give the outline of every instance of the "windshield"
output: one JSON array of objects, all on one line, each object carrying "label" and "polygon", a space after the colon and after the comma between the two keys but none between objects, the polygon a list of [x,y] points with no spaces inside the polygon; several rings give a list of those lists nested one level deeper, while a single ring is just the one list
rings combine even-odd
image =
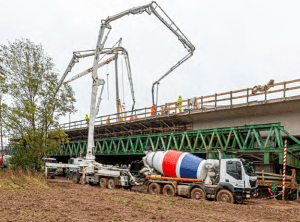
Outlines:
[{"label": "windshield", "polygon": [[46,162],[51,163],[57,163],[57,160],[52,159],[48,159],[47,161],[46,159]]},{"label": "windshield", "polygon": [[253,163],[254,162],[250,162],[248,161],[243,159],[242,161],[246,174],[250,176],[256,176],[256,174],[254,170]]}]

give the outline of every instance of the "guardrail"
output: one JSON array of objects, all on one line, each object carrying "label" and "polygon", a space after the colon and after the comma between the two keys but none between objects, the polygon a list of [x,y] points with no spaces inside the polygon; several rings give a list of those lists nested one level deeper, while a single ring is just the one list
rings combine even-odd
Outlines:
[{"label": "guardrail", "polygon": [[[274,99],[281,99],[285,100],[286,98],[300,94],[297,90],[300,89],[300,79],[299,79],[277,83],[273,85],[265,85],[272,88],[263,92],[253,93],[253,88],[249,88],[233,91],[206,96],[196,97],[181,101],[181,105],[177,102],[173,102],[158,106],[153,109],[153,107],[148,107],[131,111],[129,111],[96,117],[95,125],[116,124],[126,122],[133,122],[138,120],[156,118],[163,116],[168,116],[176,114],[179,115],[183,115],[189,112],[196,111],[203,111],[217,110],[226,107],[232,108],[236,105],[243,105],[248,106],[252,103],[259,102],[269,103],[267,102]],[[58,125],[64,130],[70,130],[88,127],[88,122],[85,120],[81,120]],[[288,92],[293,92],[293,95],[288,95]]]}]

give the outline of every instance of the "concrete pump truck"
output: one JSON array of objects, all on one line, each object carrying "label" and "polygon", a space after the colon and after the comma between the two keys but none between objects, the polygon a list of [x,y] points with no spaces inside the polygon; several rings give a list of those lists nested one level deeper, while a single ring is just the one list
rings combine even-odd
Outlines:
[{"label": "concrete pump truck", "polygon": [[[54,96],[57,92],[74,65],[79,59],[89,56],[94,56],[93,67],[88,69],[72,78],[69,82],[90,73],[93,81],[92,88],[90,108],[90,118],[88,132],[88,140],[86,156],[76,164],[50,163],[46,163],[46,168],[45,172],[47,176],[47,168],[53,167],[68,168],[72,168],[72,178],[74,182],[89,183],[98,184],[102,187],[111,189],[119,187],[129,188],[133,186],[146,186],[150,193],[160,194],[162,191],[165,195],[172,196],[176,195],[187,196],[194,199],[211,198],[220,201],[235,203],[233,202],[242,203],[244,199],[249,198],[251,193],[254,193],[257,186],[257,178],[251,169],[251,164],[241,159],[204,160],[194,155],[173,150],[153,152],[153,147],[144,148],[146,156],[143,159],[144,168],[140,170],[138,175],[133,175],[130,171],[129,167],[119,167],[111,165],[105,165],[95,161],[94,148],[94,130],[95,118],[99,110],[103,88],[105,83],[103,79],[99,79],[97,72],[98,68],[114,60],[118,52],[126,50],[119,46],[108,49],[104,47],[105,43],[112,28],[110,23],[127,15],[134,14],[141,14],[146,12],[150,15],[153,14],[174,34],[187,50],[188,54],[186,55],[157,80],[153,83],[152,90],[152,101],[154,106],[154,87],[159,85],[160,81],[193,55],[195,48],[192,44],[177,26],[155,1],[146,5],[129,9],[106,19],[102,20],[97,42],[95,50],[87,50],[74,53],[70,63],[62,77],[56,90]],[[112,57],[100,63],[100,54],[114,54]],[[98,88],[101,84],[102,88],[96,105]]]}]

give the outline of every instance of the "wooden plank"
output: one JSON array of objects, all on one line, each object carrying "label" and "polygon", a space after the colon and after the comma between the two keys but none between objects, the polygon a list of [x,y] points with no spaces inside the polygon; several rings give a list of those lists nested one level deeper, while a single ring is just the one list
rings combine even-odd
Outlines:
[{"label": "wooden plank", "polygon": [[[282,178],[283,175],[279,174],[269,173],[264,172],[266,173],[263,174],[268,175],[277,176]],[[256,174],[261,174],[263,173],[259,171],[255,171]],[[294,178],[292,176],[286,176],[287,179],[287,177]]]},{"label": "wooden plank", "polygon": [[[262,178],[263,180],[266,179],[275,179],[282,180],[282,177],[276,177],[272,176],[274,177],[270,176],[257,176],[257,178]],[[287,178],[286,176],[286,179],[291,180],[294,178]]]},{"label": "wooden plank", "polygon": [[[274,182],[276,184],[282,184],[282,181],[270,180],[269,180],[265,182],[261,181],[263,180],[258,180],[258,183],[262,184],[263,183],[268,184],[266,183],[270,184],[268,183],[273,183]],[[290,181],[286,181],[286,185],[288,184],[292,184],[291,183]]]}]

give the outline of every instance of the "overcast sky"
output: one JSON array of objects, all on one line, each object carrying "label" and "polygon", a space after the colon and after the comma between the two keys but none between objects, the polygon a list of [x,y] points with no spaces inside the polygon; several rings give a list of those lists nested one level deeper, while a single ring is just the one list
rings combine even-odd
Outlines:
[{"label": "overcast sky", "polygon": [[[176,101],[179,95],[186,99],[196,96],[207,95],[245,88],[260,84],[266,84],[271,77],[277,82],[299,78],[300,68],[300,1],[252,0],[247,1],[235,0],[158,0],[157,2],[174,21],[196,48],[194,56],[173,72],[161,82],[159,90],[159,104]],[[17,38],[28,38],[36,44],[42,44],[45,50],[53,59],[59,72],[63,73],[69,63],[73,51],[94,49],[102,19],[133,7],[143,5],[151,2],[144,0],[87,0],[83,1],[69,0],[60,1],[56,0],[0,0],[0,44],[7,44],[8,40],[12,41]],[[121,37],[123,38],[123,46],[129,53],[136,99],[136,108],[151,107],[151,87],[153,82],[185,55],[186,51],[177,39],[154,15],[143,14],[141,15],[131,15],[111,23],[112,29],[106,47],[109,47]],[[76,106],[78,112],[71,116],[71,121],[83,119],[86,113],[89,114],[91,83],[91,76],[87,76],[70,84],[75,92],[77,101]],[[114,68],[112,64],[100,70],[99,76],[106,79],[106,74],[109,73],[109,99],[105,88],[100,114],[116,113],[115,99]],[[77,64],[67,79],[81,71],[92,66],[92,59],[84,59]],[[124,71],[124,97],[127,111],[132,105],[126,71]],[[120,84],[121,98],[123,102],[122,84]],[[67,122],[68,116],[60,121]],[[121,70],[119,79],[123,77]]]}]

